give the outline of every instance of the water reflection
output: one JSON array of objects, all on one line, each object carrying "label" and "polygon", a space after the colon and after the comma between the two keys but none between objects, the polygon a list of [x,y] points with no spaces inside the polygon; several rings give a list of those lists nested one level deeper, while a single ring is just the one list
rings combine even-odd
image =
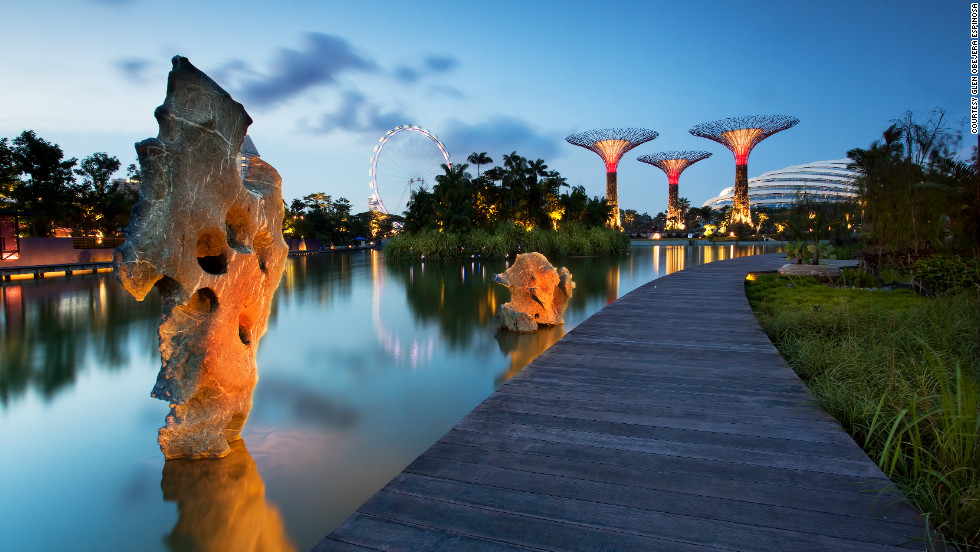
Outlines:
[{"label": "water reflection", "polygon": [[164,500],[177,503],[179,518],[172,531],[163,539],[170,551],[262,551],[279,552],[294,551],[295,547],[286,534],[282,518],[276,507],[268,503],[265,496],[265,484],[242,439],[230,443],[231,453],[220,459],[195,460],[181,459],[167,460],[163,469],[161,485]]},{"label": "water reflection", "polygon": [[[161,306],[156,292],[140,304],[127,295],[107,273],[0,285],[0,466],[0,523],[4,549],[49,550],[69,540],[84,550],[112,549],[157,552],[186,548],[247,549],[246,539],[266,539],[261,546],[309,549],[505,381],[578,324],[617,297],[675,269],[739,255],[765,252],[759,246],[724,247],[636,246],[628,256],[554,259],[553,264],[569,268],[577,285],[564,316],[566,325],[528,335],[498,334],[492,322],[496,309],[510,294],[490,279],[507,268],[505,263],[387,264],[379,252],[348,252],[289,259],[257,360],[261,371],[245,436],[251,450],[219,460],[203,461],[201,470],[178,461],[165,463],[162,494],[156,491],[164,462],[153,436],[166,406],[146,396],[160,364],[156,331]],[[227,512],[236,503],[253,523],[241,524]],[[64,450],[72,450],[72,461],[64,461]]]},{"label": "water reflection", "polygon": [[495,386],[501,385],[510,379],[537,357],[564,336],[565,331],[563,326],[541,326],[535,333],[521,334],[502,330],[497,332],[495,336],[501,351],[511,357],[507,370],[495,377]]},{"label": "water reflection", "polygon": [[107,370],[117,370],[129,364],[126,342],[132,329],[138,329],[151,354],[155,354],[155,328],[160,312],[159,296],[154,293],[141,303],[134,302],[111,278],[111,274],[95,274],[37,281],[33,280],[5,284],[0,287],[0,390],[0,405],[6,407],[11,400],[34,388],[47,400],[75,383],[78,370],[90,355],[94,355],[96,365]]}]

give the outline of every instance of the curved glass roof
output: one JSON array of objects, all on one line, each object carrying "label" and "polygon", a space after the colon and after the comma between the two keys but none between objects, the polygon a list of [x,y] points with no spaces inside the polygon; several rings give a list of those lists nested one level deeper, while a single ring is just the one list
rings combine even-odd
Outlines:
[{"label": "curved glass roof", "polygon": [[[796,202],[799,196],[805,192],[811,199],[819,201],[844,201],[853,199],[858,195],[853,183],[858,175],[857,171],[849,168],[850,159],[839,159],[807,163],[767,172],[748,180],[748,191],[750,204],[777,207],[786,207]],[[703,206],[719,209],[733,203],[734,187],[729,187],[722,190],[719,195],[704,202]]]}]

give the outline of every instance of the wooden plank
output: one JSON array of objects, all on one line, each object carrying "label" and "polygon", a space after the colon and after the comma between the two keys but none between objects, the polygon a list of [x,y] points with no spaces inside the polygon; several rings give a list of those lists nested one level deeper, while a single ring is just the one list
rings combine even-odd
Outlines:
[{"label": "wooden plank", "polygon": [[874,464],[813,399],[764,334],[750,310],[743,291],[745,273],[777,269],[784,262],[780,256],[766,255],[714,263],[682,271],[639,287],[578,325],[475,409],[317,546],[317,550],[341,550],[340,545],[389,550],[868,550],[944,549],[924,540],[927,525]]},{"label": "wooden plank", "polygon": [[527,548],[504,543],[491,539],[476,538],[430,527],[401,522],[385,518],[359,513],[355,513],[330,535],[313,548],[313,552],[343,552],[349,550],[382,550],[394,552],[414,552],[418,550],[477,550],[491,552],[515,552],[531,550]]},{"label": "wooden plank", "polygon": [[[707,504],[713,499],[747,504],[751,508],[789,508],[799,515],[810,515],[802,510],[860,519],[867,517],[865,500],[853,500],[853,493],[780,485],[764,482],[747,485],[742,481],[689,474],[679,477],[672,473],[649,470],[645,468],[598,469],[593,465],[572,459],[561,462],[538,462],[532,457],[509,452],[510,459],[497,457],[501,461],[490,464],[478,460],[467,462],[443,457],[465,458],[456,451],[465,451],[467,447],[449,444],[441,446],[432,454],[423,455],[406,468],[404,472],[494,486],[505,486],[516,490],[546,488],[553,494],[572,497],[591,496],[597,499],[600,495],[589,492],[584,495],[579,489],[595,487],[613,489],[605,492],[615,497],[627,497],[639,494],[682,497],[686,500],[704,499]],[[910,525],[917,528],[921,526],[918,514],[903,505],[893,502],[894,496],[885,493],[871,518],[878,521]],[[718,515],[712,507],[705,507],[699,515],[710,517]],[[754,522],[764,525],[768,523],[765,518]],[[669,510],[672,499],[663,502]],[[560,490],[567,485],[576,490]]]},{"label": "wooden plank", "polygon": [[[750,552],[797,550],[831,550],[845,552],[894,550],[903,544],[885,545],[769,528],[762,529],[755,525],[728,523],[687,516],[669,516],[636,508],[623,508],[565,500],[555,500],[543,495],[525,493],[520,498],[507,496],[503,490],[483,496],[488,501],[511,499],[522,513],[514,513],[491,507],[478,507],[428,496],[402,494],[397,479],[365,503],[359,511],[411,524],[416,524],[479,538],[494,539],[511,544],[548,550],[588,551],[601,550],[735,550]],[[457,492],[474,494],[471,489],[457,483]]]},{"label": "wooden plank", "polygon": [[535,401],[510,401],[505,397],[493,396],[475,409],[473,414],[485,409],[497,408],[503,411],[526,412],[550,412],[552,408],[560,408],[565,417],[627,422],[682,429],[713,431],[737,435],[770,436],[792,440],[822,442],[850,442],[850,437],[840,431],[840,427],[834,422],[823,429],[801,423],[797,420],[787,417],[780,418],[748,415],[733,418],[730,412],[698,409],[696,404],[683,409],[675,406],[649,405],[638,407],[629,404],[607,403],[596,401],[579,401],[538,396]]},{"label": "wooden plank", "polygon": [[[921,536],[921,529],[911,525],[898,526],[885,520],[874,520],[756,504],[742,501],[708,499],[691,495],[645,490],[641,492],[630,486],[600,484],[584,481],[559,478],[511,478],[499,472],[498,478],[488,484],[476,484],[465,480],[436,478],[403,472],[388,485],[388,490],[421,497],[522,515],[542,517],[568,523],[576,523],[643,535],[739,550],[761,550],[753,543],[766,540],[767,529],[777,529],[781,538],[774,540],[780,549],[809,550],[823,535],[841,540],[845,547],[850,535],[859,534],[869,543],[903,545]],[[724,535],[723,540],[714,536],[697,538],[690,536],[706,524]]]}]

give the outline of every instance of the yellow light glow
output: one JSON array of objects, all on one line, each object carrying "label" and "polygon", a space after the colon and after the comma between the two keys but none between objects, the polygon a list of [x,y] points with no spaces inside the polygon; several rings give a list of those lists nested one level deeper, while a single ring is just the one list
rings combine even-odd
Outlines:
[{"label": "yellow light glow", "polygon": [[764,131],[759,128],[745,128],[743,129],[737,129],[725,132],[721,135],[724,140],[729,143],[736,155],[747,155],[748,151],[752,149],[753,143]]},{"label": "yellow light glow", "polygon": [[677,173],[681,171],[686,167],[689,162],[689,160],[681,158],[683,159],[670,159],[661,161],[663,168],[668,175],[673,173]]},{"label": "yellow light glow", "polygon": [[749,273],[746,277],[745,279],[748,281],[754,281],[757,279],[755,274],[751,273]]},{"label": "yellow light glow", "polygon": [[666,272],[668,275],[683,270],[685,261],[685,246],[666,246]]},{"label": "yellow light glow", "polygon": [[607,162],[612,161],[618,161],[621,157],[629,144],[629,141],[623,140],[609,139],[611,140],[603,140],[595,142],[595,146],[601,153],[603,157]]}]

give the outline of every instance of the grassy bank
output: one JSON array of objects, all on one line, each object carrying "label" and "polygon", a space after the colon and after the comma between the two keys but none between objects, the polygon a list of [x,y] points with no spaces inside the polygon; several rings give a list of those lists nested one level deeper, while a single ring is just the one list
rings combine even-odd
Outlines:
[{"label": "grassy bank", "polygon": [[980,367],[980,294],[975,290],[929,300],[908,291],[880,291],[835,288],[821,285],[814,280],[765,275],[747,283],[746,294],[765,332],[820,402],[929,518],[934,527],[964,550],[980,550],[980,394],[978,390]]},{"label": "grassy bank", "polygon": [[444,261],[462,258],[502,259],[517,253],[536,251],[550,257],[604,255],[613,255],[627,252],[630,246],[629,237],[621,232],[607,228],[587,227],[573,223],[564,225],[556,231],[535,228],[529,231],[513,223],[501,224],[493,233],[482,230],[474,230],[464,233],[447,233],[431,230],[399,236],[388,241],[384,251],[387,259],[398,260],[413,260]]}]

